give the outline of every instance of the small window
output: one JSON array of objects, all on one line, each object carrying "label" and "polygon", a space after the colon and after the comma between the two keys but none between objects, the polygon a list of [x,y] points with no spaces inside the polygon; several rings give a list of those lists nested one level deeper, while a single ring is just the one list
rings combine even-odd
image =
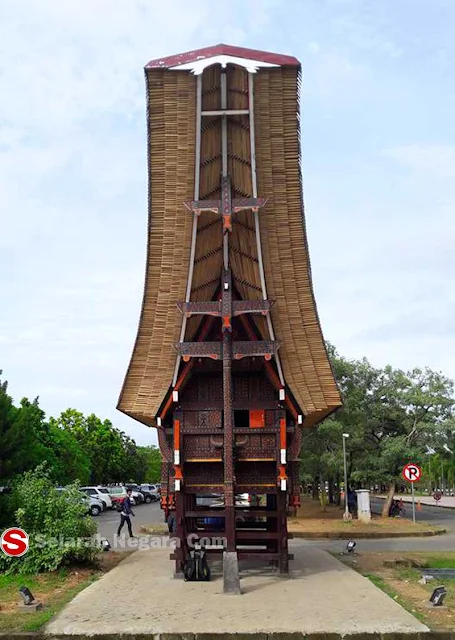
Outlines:
[{"label": "small window", "polygon": [[249,426],[252,428],[265,428],[265,410],[251,410],[249,413]]},{"label": "small window", "polygon": [[234,410],[234,426],[237,428],[248,428],[249,426],[249,411],[247,410]]}]

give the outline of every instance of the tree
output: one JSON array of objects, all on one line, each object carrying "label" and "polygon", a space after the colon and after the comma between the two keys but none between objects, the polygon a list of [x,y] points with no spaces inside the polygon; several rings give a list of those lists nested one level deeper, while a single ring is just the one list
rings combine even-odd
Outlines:
[{"label": "tree", "polygon": [[454,410],[453,382],[441,373],[426,369],[414,369],[407,372],[387,366],[382,369],[373,367],[366,359],[351,361],[339,356],[330,344],[329,353],[334,371],[343,396],[344,406],[332,417],[319,426],[314,435],[307,435],[304,444],[310,447],[303,450],[303,471],[316,468],[326,479],[339,478],[342,461],[341,432],[350,433],[347,443],[348,477],[359,486],[367,483],[389,485],[389,494],[384,506],[383,515],[388,515],[391,502],[403,467],[408,462],[423,463],[426,446],[444,437],[447,441]]},{"label": "tree", "polygon": [[52,571],[63,565],[79,562],[85,563],[93,561],[100,548],[92,537],[96,530],[96,525],[90,517],[86,515],[87,508],[84,504],[77,484],[69,485],[65,491],[57,492],[54,486],[54,482],[47,464],[43,463],[32,471],[28,471],[18,478],[15,483],[13,497],[15,505],[15,524],[27,532],[30,539],[30,547],[26,555],[15,559],[0,553],[0,570],[12,573],[18,572],[35,574],[42,571]]},{"label": "tree", "polygon": [[161,475],[161,462],[162,462],[160,450],[156,446],[152,445],[147,447],[138,447],[140,454],[143,458],[145,465],[143,477],[144,482],[154,483],[159,482]]},{"label": "tree", "polygon": [[146,448],[139,448],[133,439],[123,432],[113,426],[109,420],[102,420],[93,414],[86,416],[74,409],[68,409],[57,418],[50,418],[50,426],[74,437],[84,453],[90,461],[90,481],[94,484],[105,484],[111,482],[131,481],[140,483],[146,480],[150,463],[149,458],[150,454]]},{"label": "tree", "polygon": [[124,451],[120,432],[113,427],[109,420],[102,420],[93,414],[86,417],[81,413],[73,409],[67,409],[57,418],[50,418],[51,426],[73,436],[90,462],[90,482],[97,485],[124,480],[122,471],[125,461]]}]

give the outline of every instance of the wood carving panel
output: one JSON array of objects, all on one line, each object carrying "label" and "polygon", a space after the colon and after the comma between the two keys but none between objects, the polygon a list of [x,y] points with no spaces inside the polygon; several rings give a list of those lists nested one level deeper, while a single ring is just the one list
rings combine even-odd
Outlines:
[{"label": "wood carving panel", "polygon": [[198,411],[199,419],[199,428],[206,429],[214,431],[218,431],[222,425],[222,411]]},{"label": "wood carving panel", "polygon": [[223,387],[222,376],[218,374],[211,376],[201,376],[199,379],[199,386],[198,401],[212,401],[217,400],[221,401],[223,398]]},{"label": "wood carving panel", "polygon": [[[207,463],[200,466],[186,464],[185,469],[185,485],[201,485],[200,492],[204,494],[204,491],[210,491],[210,485],[223,485],[224,480],[223,473],[223,465],[220,463]],[[209,486],[204,488],[204,485],[208,485]]]},{"label": "wood carving panel", "polygon": [[[222,447],[215,445],[222,444],[222,439],[213,437],[209,434],[205,435],[193,435],[185,434],[184,439],[184,461],[195,459],[209,459],[222,458]],[[203,473],[203,468],[201,467],[198,469]]]},{"label": "wood carving panel", "polygon": [[262,458],[271,458],[276,459],[277,453],[277,440],[275,435],[267,434],[253,433],[245,437],[246,441],[242,446],[237,447],[237,458],[251,458],[255,459]]},{"label": "wood carving panel", "polygon": [[233,382],[233,400],[246,400],[250,399],[250,392],[249,379],[243,376],[241,377],[234,377]]},{"label": "wood carving panel", "polygon": [[240,462],[236,464],[235,474],[236,476],[236,485],[271,485],[276,486],[277,478],[276,463],[242,463]]},{"label": "wood carving panel", "polygon": [[210,433],[218,433],[222,425],[222,411],[209,410],[203,411],[183,411],[183,433],[190,433],[194,431],[200,432],[201,430]]}]

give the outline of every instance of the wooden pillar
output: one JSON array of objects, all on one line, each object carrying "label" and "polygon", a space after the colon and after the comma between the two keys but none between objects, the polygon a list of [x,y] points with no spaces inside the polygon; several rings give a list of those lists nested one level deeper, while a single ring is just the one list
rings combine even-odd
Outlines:
[{"label": "wooden pillar", "polygon": [[185,508],[184,501],[185,496],[181,492],[175,493],[175,503],[176,507],[175,511],[176,521],[176,536],[178,540],[178,545],[175,550],[174,554],[175,560],[175,577],[180,577],[183,575],[183,571],[185,558],[185,545],[186,541],[185,538],[184,515]]},{"label": "wooden pillar", "polygon": [[227,551],[236,551],[235,536],[235,511],[234,488],[233,438],[233,421],[232,398],[232,373],[231,369],[232,355],[231,331],[223,331],[223,385],[224,407],[224,485],[225,497],[226,523],[225,530],[227,541]]},{"label": "wooden pillar", "polygon": [[277,495],[278,525],[278,548],[279,558],[278,563],[280,574],[289,574],[288,544],[287,523],[286,505],[287,493],[279,490]]}]

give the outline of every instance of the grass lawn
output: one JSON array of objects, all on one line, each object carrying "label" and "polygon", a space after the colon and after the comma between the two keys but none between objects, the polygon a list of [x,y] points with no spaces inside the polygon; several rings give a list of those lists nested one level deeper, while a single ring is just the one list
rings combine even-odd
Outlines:
[{"label": "grass lawn", "polygon": [[[81,591],[115,566],[131,552],[118,553],[108,552],[101,557],[99,568],[66,568],[53,572],[36,575],[0,575],[0,632],[36,631],[40,629],[71,600]],[[35,613],[18,613],[17,604],[22,601],[18,591],[21,586],[27,586],[37,600],[41,601],[44,605],[42,610]]]},{"label": "grass lawn", "polygon": [[[343,562],[360,572],[391,597],[420,620],[433,630],[453,630],[455,626],[455,580],[444,579],[439,582],[435,579],[424,585],[418,583],[426,568],[455,568],[455,552],[407,552],[403,553],[391,552],[361,553],[353,558],[345,556],[340,558]],[[449,590],[442,607],[428,608],[429,599],[432,592],[441,583]]]},{"label": "grass lawn", "polygon": [[386,538],[387,534],[397,535],[410,533],[427,532],[438,532],[441,528],[418,522],[414,523],[409,518],[382,518],[377,515],[373,514],[372,520],[368,525],[356,520],[347,523],[342,520],[343,508],[333,505],[326,505],[324,512],[319,502],[308,498],[304,498],[296,518],[290,517],[288,521],[288,528],[290,532],[303,534],[327,536],[339,534],[346,535],[357,535],[361,534],[382,535]]}]

